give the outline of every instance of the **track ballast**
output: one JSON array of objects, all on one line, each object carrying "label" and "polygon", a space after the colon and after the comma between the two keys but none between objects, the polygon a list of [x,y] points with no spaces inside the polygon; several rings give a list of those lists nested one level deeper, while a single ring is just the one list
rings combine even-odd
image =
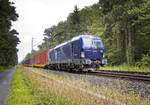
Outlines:
[{"label": "track ballast", "polygon": [[85,75],[101,76],[110,77],[114,78],[118,78],[132,80],[137,80],[141,82],[150,82],[150,72],[138,72],[124,71],[118,71],[104,70],[97,70],[95,71],[89,71],[91,72],[87,71],[64,71],[66,72],[78,74]]}]

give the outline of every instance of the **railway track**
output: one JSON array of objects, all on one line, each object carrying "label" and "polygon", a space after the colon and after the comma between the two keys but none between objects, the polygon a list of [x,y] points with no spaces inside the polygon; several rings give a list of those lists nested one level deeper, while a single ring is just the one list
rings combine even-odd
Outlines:
[{"label": "railway track", "polygon": [[107,70],[109,71],[99,71],[89,72],[85,73],[88,75],[103,76],[109,77],[120,78],[132,80],[136,80],[141,81],[150,82],[150,72],[145,73],[147,72],[134,72],[120,71],[122,72],[118,71],[113,71]]},{"label": "railway track", "polygon": [[[136,72],[122,71],[118,71],[104,70],[98,70],[89,72],[85,71],[62,71],[65,72],[73,73],[77,74],[86,75],[101,76],[110,77],[114,78],[118,78],[132,80],[137,80],[143,82],[149,82],[150,84],[150,72]],[[57,71],[59,71],[58,69]]]},{"label": "railway track", "polygon": [[110,77],[114,78],[118,78],[132,80],[136,80],[146,82],[150,82],[150,72],[136,72],[122,71],[118,71],[104,70],[97,70],[95,71],[94,71],[89,72],[85,71],[76,72],[72,71],[68,73],[73,73],[77,74],[86,75],[101,76]]}]

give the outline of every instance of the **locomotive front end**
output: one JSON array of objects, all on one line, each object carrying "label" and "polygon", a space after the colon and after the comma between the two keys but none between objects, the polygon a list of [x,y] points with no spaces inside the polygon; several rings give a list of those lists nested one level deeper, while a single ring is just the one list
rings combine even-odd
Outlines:
[{"label": "locomotive front end", "polygon": [[105,52],[103,44],[101,39],[95,36],[90,36],[86,37],[83,37],[82,40],[83,45],[82,48],[81,56],[83,59],[87,59],[89,61],[90,59],[91,63],[90,66],[93,68],[98,68],[100,66],[104,66],[102,65],[107,64],[107,60],[105,59],[104,58],[104,52]]}]

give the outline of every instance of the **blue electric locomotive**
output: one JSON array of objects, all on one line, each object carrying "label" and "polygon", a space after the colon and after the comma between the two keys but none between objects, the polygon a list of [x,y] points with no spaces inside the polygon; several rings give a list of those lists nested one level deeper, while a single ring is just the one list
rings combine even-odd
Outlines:
[{"label": "blue electric locomotive", "polygon": [[99,37],[91,35],[80,35],[73,38],[67,42],[64,43],[59,45],[54,48],[49,50],[48,59],[48,68],[53,69],[57,69],[61,70],[65,69],[70,70],[86,70],[86,69],[90,70],[94,68],[98,68],[101,64],[101,66],[105,64],[106,64],[106,60],[104,58],[104,47],[102,41]]}]

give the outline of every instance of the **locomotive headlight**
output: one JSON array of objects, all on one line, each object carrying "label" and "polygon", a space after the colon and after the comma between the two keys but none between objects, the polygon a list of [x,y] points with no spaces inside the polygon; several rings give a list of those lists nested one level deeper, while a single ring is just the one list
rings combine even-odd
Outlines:
[{"label": "locomotive headlight", "polygon": [[81,52],[81,57],[84,58],[85,57],[85,53],[83,52]]},{"label": "locomotive headlight", "polygon": [[103,50],[100,50],[101,53],[103,53]]}]

